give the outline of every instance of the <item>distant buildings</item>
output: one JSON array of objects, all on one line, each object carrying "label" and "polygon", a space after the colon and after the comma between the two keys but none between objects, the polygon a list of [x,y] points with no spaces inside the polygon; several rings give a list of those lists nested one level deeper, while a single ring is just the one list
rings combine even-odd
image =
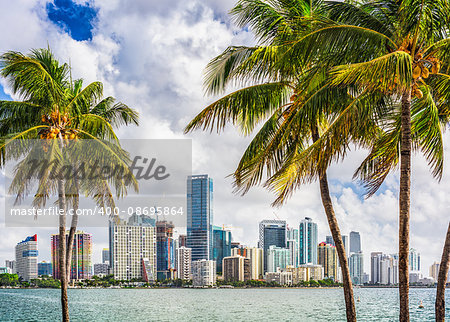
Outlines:
[{"label": "distant buildings", "polygon": [[410,271],[420,271],[421,267],[420,258],[420,253],[418,253],[416,249],[412,248],[411,247],[409,254],[409,259]]},{"label": "distant buildings", "polygon": [[[90,279],[92,275],[92,263],[91,259],[92,255],[92,235],[81,231],[77,231],[74,237],[72,253],[70,277],[71,280]],[[52,274],[55,279],[60,279],[59,254],[59,234],[53,234],[51,237],[51,253],[53,274]],[[66,232],[65,239],[66,246],[68,242],[68,232]]]},{"label": "distant buildings", "polygon": [[52,274],[52,264],[51,262],[47,262],[43,261],[43,262],[38,263],[38,276],[47,275],[47,276],[51,276]]},{"label": "distant buildings", "polygon": [[110,254],[111,261],[110,265],[115,279],[123,280],[140,279],[150,282],[154,281],[156,277],[157,260],[156,255],[156,235],[155,220],[147,216],[138,216],[135,214],[129,218],[128,223],[124,221],[110,222]]},{"label": "distant buildings", "polygon": [[264,274],[263,271],[263,249],[259,248],[251,247],[247,247],[243,248],[232,248],[232,256],[236,256],[239,255],[248,258],[250,262],[251,279],[253,280],[262,279]]},{"label": "distant buildings", "polygon": [[231,256],[231,245],[232,235],[230,230],[227,230],[223,227],[213,226],[212,230],[213,232],[213,245],[212,260],[216,261],[217,265],[217,272],[222,274],[222,260],[226,257]]},{"label": "distant buildings", "polygon": [[369,281],[365,282],[364,277],[364,257],[362,251],[361,251],[357,253],[351,253],[350,257],[349,258],[349,266],[350,276],[354,285],[361,285],[368,282]]},{"label": "distant buildings", "polygon": [[103,248],[102,251],[102,263],[108,263],[109,265],[110,261],[110,252],[108,248]]},{"label": "distant buildings", "polygon": [[200,287],[209,286],[213,286],[216,282],[216,262],[212,260],[200,259],[202,260],[192,261],[192,276],[193,286]]},{"label": "distant buildings", "polygon": [[17,275],[21,278],[26,281],[37,278],[38,274],[38,270],[37,261],[38,253],[37,234],[27,237],[26,239],[18,243],[15,248],[15,257],[16,255],[15,264],[15,271]]},{"label": "distant buildings", "polygon": [[293,282],[292,272],[279,270],[275,272],[267,272],[265,275],[265,281],[269,283],[274,282],[280,285],[285,285],[290,286],[294,283]]},{"label": "distant buildings", "polygon": [[181,247],[186,247],[186,242],[187,236],[185,235],[179,235],[178,240],[178,246]]},{"label": "distant buildings", "polygon": [[398,284],[398,259],[397,255],[387,255],[380,252],[371,252],[371,284],[390,285],[394,285]]},{"label": "distant buildings", "polygon": [[109,264],[107,263],[96,263],[98,264],[94,264],[94,275],[99,276],[105,276],[109,274]]},{"label": "distant buildings", "polygon": [[247,257],[239,256],[231,256],[223,258],[223,277],[224,281],[229,282],[242,281],[246,281],[251,279],[251,274],[250,261]]},{"label": "distant buildings", "polygon": [[301,282],[306,281],[315,280],[315,281],[324,279],[323,278],[323,267],[320,265],[307,264],[303,264],[298,267],[287,267],[285,271],[291,273],[292,275],[292,280],[293,284],[297,284]]},{"label": "distant buildings", "polygon": [[349,235],[350,246],[349,249],[349,253],[357,253],[361,251],[361,241],[359,232],[353,231],[351,231]]},{"label": "distant buildings", "polygon": [[268,251],[270,246],[274,246],[282,248],[286,248],[286,221],[282,220],[264,220],[259,223],[259,248],[263,248],[264,258],[264,262],[263,266],[264,272],[268,271]]},{"label": "distant buildings", "polygon": [[156,244],[157,252],[156,250],[157,258],[157,279],[160,280],[170,279],[174,278],[175,266],[175,248],[173,234],[174,225],[170,222],[164,221],[156,221]]},{"label": "distant buildings", "polygon": [[290,261],[289,265],[292,266],[297,267],[299,264],[299,233],[298,229],[288,227],[286,231],[286,248],[288,248],[290,253]]},{"label": "distant buildings", "polygon": [[429,276],[433,278],[436,282],[438,279],[439,271],[440,267],[440,263],[436,262],[435,262],[430,266],[429,271]]},{"label": "distant buildings", "polygon": [[206,259],[208,260],[212,258],[212,228],[213,210],[212,206],[213,200],[213,180],[207,175],[194,175],[187,178],[187,235],[186,246],[192,249],[192,260],[195,261],[202,259]]},{"label": "distant buildings", "polygon": [[177,249],[177,278],[185,280],[190,280],[191,278],[192,249],[182,246]]},{"label": "distant buildings", "polygon": [[323,242],[318,245],[318,264],[324,268],[324,277],[332,279],[336,281],[338,280],[338,259],[336,250],[335,246],[327,244]]},{"label": "distant buildings", "polygon": [[291,262],[291,256],[290,258],[291,253],[289,249],[285,248],[278,247],[271,245],[273,246],[269,246],[269,248],[267,252],[267,272],[277,272],[279,268],[280,269],[282,270],[289,266]]},{"label": "distant buildings", "polygon": [[313,222],[311,218],[306,217],[300,222],[299,229],[299,264],[317,264],[317,252],[318,240],[317,223]]},{"label": "distant buildings", "polygon": [[16,272],[15,268],[16,266],[16,261],[14,260],[5,260],[5,266],[9,269],[12,274],[15,274]]}]

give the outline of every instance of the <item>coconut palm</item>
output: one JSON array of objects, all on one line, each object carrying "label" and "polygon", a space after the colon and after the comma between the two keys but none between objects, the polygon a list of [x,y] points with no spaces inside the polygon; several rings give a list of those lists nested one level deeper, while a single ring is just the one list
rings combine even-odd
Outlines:
[{"label": "coconut palm", "polygon": [[439,270],[436,297],[435,305],[435,309],[436,321],[441,322],[445,321],[445,287],[448,275],[450,264],[450,223],[449,223],[445,241]]},{"label": "coconut palm", "polygon": [[[0,101],[0,146],[3,166],[6,161],[21,159],[15,170],[15,175],[9,191],[17,196],[16,202],[20,202],[29,192],[34,182],[38,181],[38,187],[33,202],[34,206],[44,206],[52,195],[57,194],[57,202],[63,214],[59,216],[59,269],[61,284],[62,317],[65,322],[69,320],[67,289],[68,281],[67,251],[65,242],[66,238],[66,212],[69,204],[76,205],[80,191],[98,200],[111,195],[107,182],[97,183],[86,188],[86,182],[80,181],[78,186],[74,177],[67,178],[59,176],[52,178],[51,173],[56,167],[73,166],[75,160],[88,162],[92,159],[101,158],[108,164],[121,164],[126,171],[129,160],[126,152],[122,150],[111,125],[108,120],[121,122],[113,117],[104,118],[108,111],[114,116],[113,105],[102,102],[95,106],[102,95],[102,83],[94,82],[82,89],[82,81],[72,82],[69,76],[70,69],[67,64],[59,64],[49,49],[34,50],[27,56],[17,52],[7,52],[0,57],[1,73],[10,83],[13,93],[21,97],[22,101]],[[127,178],[112,180],[119,196],[125,194],[127,186],[137,187],[135,181],[130,174]],[[52,166],[39,173],[33,168],[30,173],[28,162],[33,159],[48,160]],[[129,115],[122,118],[122,121],[137,121],[135,112],[123,105],[116,105],[116,111]],[[97,144],[82,150],[77,143],[79,138],[91,140]],[[30,144],[29,139],[38,139],[38,144]]]}]

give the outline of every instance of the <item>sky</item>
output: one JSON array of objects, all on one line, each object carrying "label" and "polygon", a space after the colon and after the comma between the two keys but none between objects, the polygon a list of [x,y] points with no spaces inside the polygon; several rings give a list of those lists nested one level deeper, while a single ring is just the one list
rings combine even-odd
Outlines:
[{"label": "sky", "polygon": [[[0,21],[0,53],[11,50],[27,53],[33,48],[43,48],[49,46],[61,61],[70,62],[74,78],[83,78],[87,83],[98,80],[104,83],[104,96],[113,96],[140,112],[140,126],[118,129],[118,136],[123,139],[143,138],[150,139],[193,139],[193,173],[208,174],[214,179],[214,224],[231,226],[234,240],[250,246],[256,246],[259,220],[284,218],[291,227],[298,227],[300,220],[308,216],[318,223],[320,243],[329,232],[317,184],[302,186],[282,208],[270,208],[274,196],[259,186],[244,196],[233,194],[231,179],[227,176],[234,171],[240,158],[251,138],[243,136],[231,125],[219,134],[199,131],[188,135],[183,135],[183,129],[192,118],[217,97],[205,97],[202,87],[202,73],[207,63],[230,45],[251,45],[255,43],[251,30],[235,28],[227,13],[236,0],[168,0],[118,0],[72,1],[18,0],[0,2],[0,12],[7,12]],[[379,193],[368,199],[364,199],[361,186],[352,180],[353,173],[368,152],[354,149],[343,162],[329,169],[330,188],[338,220],[343,235],[353,231],[360,231],[366,272],[370,274],[370,252],[396,253],[398,245],[398,173],[390,174]],[[411,210],[411,245],[421,253],[423,274],[428,275],[428,267],[440,258],[449,216],[450,187],[448,162],[445,162],[444,176],[439,184],[431,177],[426,161],[418,154],[413,159]],[[7,259],[14,259],[14,244],[37,232],[39,240],[39,260],[50,260],[50,234],[57,232],[53,229],[41,228],[37,229],[5,227],[3,215],[0,221],[0,266]],[[93,258],[94,263],[101,261],[101,249],[108,246],[107,228],[79,227],[93,234],[94,247]],[[4,79],[0,79],[0,99],[16,99]],[[449,157],[448,133],[444,133],[445,157]]]}]

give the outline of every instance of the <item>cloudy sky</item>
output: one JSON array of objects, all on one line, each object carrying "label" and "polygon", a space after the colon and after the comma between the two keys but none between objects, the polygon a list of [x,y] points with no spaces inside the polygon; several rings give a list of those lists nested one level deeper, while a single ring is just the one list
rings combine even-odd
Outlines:
[{"label": "cloudy sky", "polygon": [[[250,139],[242,136],[230,126],[221,135],[198,132],[184,137],[182,130],[192,117],[215,98],[204,96],[202,89],[202,72],[209,60],[219,54],[229,45],[250,45],[255,43],[250,30],[238,30],[229,20],[227,13],[235,0],[172,0],[168,1],[150,0],[98,0],[90,1],[74,0],[16,0],[12,1],[0,1],[0,10],[3,14],[0,20],[0,52],[11,50],[27,52],[32,48],[43,48],[49,45],[60,60],[72,63],[74,78],[83,78],[87,82],[98,80],[104,83],[105,95],[113,96],[140,112],[140,126],[121,129],[118,133],[120,138],[137,138],[156,139],[189,138],[193,140],[193,171],[197,174],[209,174],[214,180],[214,224],[233,226],[233,240],[256,247],[258,232],[258,222],[264,219],[284,219],[292,226],[297,226],[304,216],[312,217],[319,225],[319,239],[324,240],[329,233],[317,185],[304,186],[282,209],[271,209],[270,204],[274,197],[260,188],[253,189],[244,197],[234,195],[228,175],[232,172]],[[342,233],[347,234],[352,230],[360,232],[365,259],[365,269],[369,273],[370,251],[396,252],[398,227],[398,173],[390,176],[378,194],[367,200],[361,196],[361,187],[351,180],[353,172],[367,151],[352,151],[345,162],[332,167],[329,172],[329,176],[334,203]],[[447,166],[441,183],[435,182],[430,175],[425,161],[418,155],[413,160],[411,243],[422,255],[422,272],[426,275],[432,262],[439,260],[449,217],[450,184],[448,180],[450,170]],[[50,234],[56,232],[51,229],[6,228],[2,216],[0,230],[0,266],[7,259],[14,259],[14,245],[27,236],[37,232],[39,237],[40,260],[50,260]],[[107,229],[85,227],[85,231],[93,233],[94,247],[94,262],[100,261],[101,249],[107,246]],[[0,80],[0,99],[11,99],[11,92],[4,80]],[[446,157],[450,157],[448,147],[448,132],[445,136]]]}]

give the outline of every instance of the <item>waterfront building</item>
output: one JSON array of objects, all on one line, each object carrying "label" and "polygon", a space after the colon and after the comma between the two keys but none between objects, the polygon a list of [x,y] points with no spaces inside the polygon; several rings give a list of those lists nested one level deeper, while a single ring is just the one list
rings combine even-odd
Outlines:
[{"label": "waterfront building", "polygon": [[192,249],[192,260],[195,261],[202,259],[206,259],[208,260],[212,258],[212,233],[213,211],[213,180],[207,175],[194,175],[187,178],[187,238],[186,243],[187,247]]},{"label": "waterfront building", "polygon": [[[81,231],[77,231],[74,236],[72,253],[70,279],[73,280],[90,279],[92,275],[92,235]],[[60,279],[59,254],[59,234],[53,234],[51,237],[51,252],[53,277],[56,279]],[[67,231],[65,237],[65,243],[68,244],[69,231]]]},{"label": "waterfront building", "polygon": [[265,273],[268,269],[268,251],[270,246],[274,246],[284,248],[286,247],[286,221],[282,220],[264,220],[259,223],[259,241],[258,246],[263,249],[264,256],[264,260],[263,267]]},{"label": "waterfront building", "polygon": [[192,261],[192,276],[193,286],[200,287],[209,286],[213,286],[216,282],[216,262],[212,260],[200,259],[202,260]]},{"label": "waterfront building", "polygon": [[280,285],[282,285],[291,286],[293,283],[292,272],[286,271],[277,270],[276,272],[269,272],[265,273],[265,277],[264,278],[267,283],[269,283],[274,282]]},{"label": "waterfront building", "polygon": [[110,252],[108,248],[103,248],[102,251],[102,263],[106,263],[109,264],[110,262]]},{"label": "waterfront building", "polygon": [[38,251],[37,234],[27,237],[26,239],[18,243],[15,248],[15,272],[19,277],[26,281],[29,281],[38,277],[38,267],[37,265]]},{"label": "waterfront building", "polygon": [[380,252],[372,252],[371,255],[371,284],[390,285],[394,285],[398,284],[398,255],[387,255]]},{"label": "waterfront building", "polygon": [[192,250],[189,248],[182,246],[177,249],[177,278],[185,280],[190,280],[191,278],[191,268],[192,254]]},{"label": "waterfront building", "polygon": [[250,260],[251,280],[263,279],[263,249],[254,247],[246,247],[244,248],[233,248],[230,256],[242,256],[247,258]]},{"label": "waterfront building", "polygon": [[383,252],[372,252],[371,255],[371,278],[370,280],[371,284],[380,284],[380,264],[382,253]]},{"label": "waterfront building", "polygon": [[438,279],[439,271],[440,267],[440,263],[436,262],[435,262],[430,266],[429,271],[429,276],[433,278],[436,282]]},{"label": "waterfront building", "polygon": [[51,276],[52,274],[52,264],[53,263],[44,261],[39,263],[38,264],[38,276],[47,275],[47,276]]},{"label": "waterfront building", "polygon": [[361,285],[365,283],[364,280],[364,261],[363,252],[361,251],[357,253],[351,253],[349,259],[349,266],[350,276],[354,285]]},{"label": "waterfront building", "polygon": [[115,279],[123,280],[142,279],[152,283],[156,278],[157,265],[156,250],[156,223],[154,219],[148,216],[133,214],[127,222],[123,220],[111,221],[109,238],[110,246],[111,271]]},{"label": "waterfront building", "polygon": [[96,263],[98,264],[94,264],[94,275],[99,276],[105,276],[109,274],[109,264],[107,263]]},{"label": "waterfront building", "polygon": [[157,252],[156,250],[157,258],[157,280],[173,279],[175,271],[175,247],[174,243],[173,232],[174,226],[172,222],[162,221],[156,221],[156,242]]},{"label": "waterfront building", "polygon": [[350,242],[349,249],[349,253],[357,253],[361,251],[361,240],[359,232],[353,231],[351,231],[349,235],[349,244]]},{"label": "waterfront building", "polygon": [[420,271],[421,267],[420,260],[420,253],[418,253],[416,249],[412,248],[411,247],[409,254],[409,259],[410,271]]},{"label": "waterfront building", "polygon": [[178,238],[178,247],[186,247],[187,243],[186,241],[187,237],[186,235],[179,235]]},{"label": "waterfront building", "polygon": [[212,260],[215,260],[217,264],[216,268],[218,273],[222,273],[222,262],[223,258],[231,256],[231,245],[232,235],[230,230],[227,230],[223,227],[213,226],[213,251]]},{"label": "waterfront building", "polygon": [[409,282],[410,284],[419,283],[419,279],[420,281],[423,277],[421,272],[417,271],[411,271],[409,274]]},{"label": "waterfront building", "polygon": [[250,259],[242,256],[236,256],[223,257],[223,277],[224,281],[228,282],[241,281],[246,281],[251,279]]},{"label": "waterfront building", "polygon": [[299,233],[298,229],[288,227],[286,231],[286,247],[289,249],[290,253],[290,261],[289,265],[292,266],[297,267],[299,264]]},{"label": "waterfront building", "polygon": [[285,271],[290,272],[292,275],[292,281],[294,285],[304,281],[316,280],[322,280],[324,276],[323,273],[323,267],[320,265],[306,264],[302,264],[298,266],[300,267],[294,267],[290,266],[285,269]]},{"label": "waterfront building", "polygon": [[337,272],[338,268],[338,260],[337,256],[336,247],[332,245],[327,244],[323,242],[318,245],[318,264],[324,268],[324,277],[330,278],[336,281],[338,280]]},{"label": "waterfront building", "polygon": [[290,257],[291,253],[289,249],[285,248],[278,247],[271,245],[273,246],[269,246],[267,257],[267,272],[275,272],[279,269],[283,270],[284,269],[288,266],[289,266],[291,262],[291,258]]},{"label": "waterfront building", "polygon": [[10,269],[11,273],[11,274],[15,274],[16,273],[15,269],[16,265],[15,266],[16,262],[15,260],[5,260],[5,266]]},{"label": "waterfront building", "polygon": [[306,217],[300,222],[299,229],[299,264],[317,264],[317,251],[318,241],[317,224],[310,219],[312,218]]}]

